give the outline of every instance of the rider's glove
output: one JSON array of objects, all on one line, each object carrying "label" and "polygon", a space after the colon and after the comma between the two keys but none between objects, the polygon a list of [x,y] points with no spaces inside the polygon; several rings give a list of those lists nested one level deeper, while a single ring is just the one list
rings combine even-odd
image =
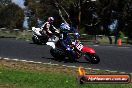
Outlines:
[{"label": "rider's glove", "polygon": [[71,50],[70,47],[66,47],[68,48],[65,50],[70,51]]},{"label": "rider's glove", "polygon": [[75,33],[75,35],[79,35],[79,33]]},{"label": "rider's glove", "polygon": [[78,40],[79,36],[80,37],[79,33],[74,33],[74,34]]}]

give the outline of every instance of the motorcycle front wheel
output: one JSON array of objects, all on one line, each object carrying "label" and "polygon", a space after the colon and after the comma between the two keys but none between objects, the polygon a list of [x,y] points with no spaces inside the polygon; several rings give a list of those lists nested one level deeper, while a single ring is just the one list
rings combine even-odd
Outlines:
[{"label": "motorcycle front wheel", "polygon": [[38,40],[36,36],[33,36],[32,39],[33,43],[36,44],[42,44],[39,39]]},{"label": "motorcycle front wheel", "polygon": [[52,47],[50,51],[50,52],[53,57],[58,60],[61,60],[65,58],[65,54],[63,50],[58,48],[53,49]]},{"label": "motorcycle front wheel", "polygon": [[100,59],[98,55],[96,54],[86,53],[85,55],[85,59],[93,64],[98,64],[100,61]]}]

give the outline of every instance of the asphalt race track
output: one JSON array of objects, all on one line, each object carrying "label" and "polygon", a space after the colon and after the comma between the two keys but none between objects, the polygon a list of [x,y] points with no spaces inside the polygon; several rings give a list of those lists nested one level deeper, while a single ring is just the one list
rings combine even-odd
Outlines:
[{"label": "asphalt race track", "polygon": [[64,61],[59,62],[54,60],[52,56],[50,54],[49,49],[50,51],[50,46],[42,45],[37,45],[32,43],[32,41],[17,40],[12,38],[0,38],[0,57],[2,57],[14,59],[30,60],[35,61],[45,62],[49,63],[50,62],[56,64],[66,65],[73,66],[79,66],[81,65],[85,67],[99,69],[110,70],[114,71],[127,72],[132,73],[132,46],[120,46],[122,47],[116,46],[101,46],[90,45],[90,47],[94,48],[97,52],[97,53],[101,59],[100,63],[98,64],[91,64],[87,62],[87,61],[82,58],[79,59],[78,62],[74,63],[70,63],[70,62],[65,63]]}]

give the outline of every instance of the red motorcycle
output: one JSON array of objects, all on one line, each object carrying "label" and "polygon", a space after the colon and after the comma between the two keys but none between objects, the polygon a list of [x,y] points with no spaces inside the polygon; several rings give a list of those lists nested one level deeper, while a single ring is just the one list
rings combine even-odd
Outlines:
[{"label": "red motorcycle", "polygon": [[73,60],[73,61],[80,58],[80,56],[81,58],[83,54],[84,59],[85,59],[93,64],[98,64],[100,61],[100,59],[98,55],[97,55],[95,50],[87,46],[84,46],[80,41],[76,40],[74,41],[76,42],[71,42],[73,43],[69,45],[71,49],[74,53],[74,54],[70,52],[67,51],[61,47],[61,44],[59,40],[55,45],[55,48],[52,48],[50,51],[51,55],[55,58],[57,59],[61,59],[67,57],[70,59],[68,60]]},{"label": "red motorcycle", "polygon": [[75,50],[77,53],[78,56],[80,52],[81,53],[87,61],[91,62],[93,64],[98,64],[100,62],[100,58],[99,57],[96,53],[96,52],[93,48],[86,46],[84,46],[80,41],[77,41],[73,42],[73,45],[75,45],[76,50]]}]

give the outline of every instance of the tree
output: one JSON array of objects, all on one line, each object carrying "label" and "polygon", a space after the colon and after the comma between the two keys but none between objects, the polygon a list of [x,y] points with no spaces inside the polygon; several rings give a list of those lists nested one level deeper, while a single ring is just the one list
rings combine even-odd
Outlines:
[{"label": "tree", "polygon": [[[111,14],[113,9],[115,11],[118,13],[119,13],[119,19],[121,24],[122,24],[121,20],[122,21],[126,19],[129,19],[130,16],[131,0],[97,0],[94,2],[90,0],[26,0],[28,1],[28,5],[29,9],[35,14],[33,16],[36,18],[45,19],[49,16],[53,16],[57,19],[55,23],[60,24],[60,22],[64,21],[76,26],[79,26],[79,29],[81,29],[85,26],[83,25],[88,25],[92,23],[93,21],[93,24],[99,24],[93,29],[98,29],[96,30],[95,30],[97,34],[101,33],[102,35],[102,30],[96,27],[98,27],[102,25],[104,26],[104,30],[103,33],[108,35],[110,33],[107,31],[107,27],[111,20],[112,14]],[[93,12],[95,12],[99,19],[93,20],[92,16],[93,14]],[[94,11],[91,9],[95,8],[95,10]],[[124,28],[122,27],[120,26],[120,28]]]},{"label": "tree", "polygon": [[10,4],[4,7],[0,10],[0,26],[3,27],[7,27],[12,29],[13,28],[22,28],[23,24],[24,17],[24,13],[22,9],[17,5],[13,3],[11,4]]},{"label": "tree", "polygon": [[36,17],[43,18],[47,18],[49,16],[53,16],[58,19],[60,20],[56,22],[60,22],[61,20],[70,22],[71,23],[75,25],[78,25],[82,23],[80,22],[84,22],[80,19],[82,18],[81,13],[84,8],[81,8],[83,4],[84,4],[88,1],[86,0],[81,1],[83,0],[37,0],[40,1],[36,3],[35,0],[28,0],[28,5],[29,9],[33,11],[34,12]]},{"label": "tree", "polygon": [[5,6],[11,3],[11,0],[0,0],[0,6],[3,5],[1,6]]},{"label": "tree", "polygon": [[24,2],[24,6],[28,6],[28,1],[26,0]]}]

